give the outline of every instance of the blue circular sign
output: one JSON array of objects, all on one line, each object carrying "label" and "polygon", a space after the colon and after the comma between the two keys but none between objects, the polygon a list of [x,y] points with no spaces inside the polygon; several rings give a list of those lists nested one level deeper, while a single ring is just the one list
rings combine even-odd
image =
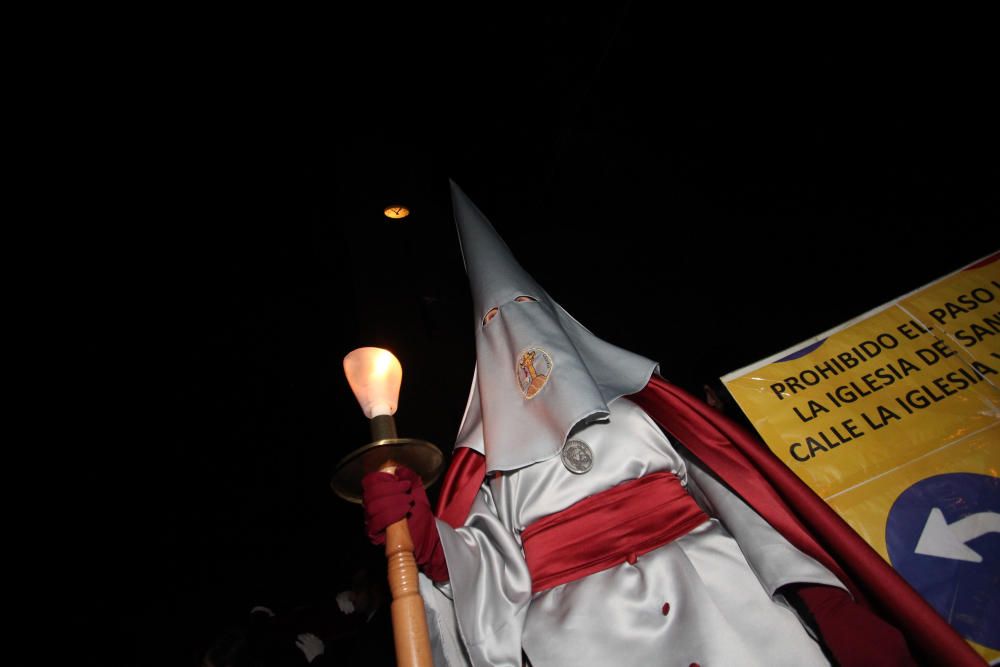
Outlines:
[{"label": "blue circular sign", "polygon": [[963,636],[989,648],[1000,649],[1000,479],[986,475],[969,473],[952,473],[939,475],[922,480],[909,487],[897,498],[889,512],[886,529],[887,548],[891,563],[900,574]]}]

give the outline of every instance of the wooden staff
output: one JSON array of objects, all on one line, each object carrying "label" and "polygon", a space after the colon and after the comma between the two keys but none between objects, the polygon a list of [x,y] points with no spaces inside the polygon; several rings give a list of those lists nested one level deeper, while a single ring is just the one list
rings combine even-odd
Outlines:
[{"label": "wooden staff", "polygon": [[[386,550],[388,579],[393,599],[391,607],[393,630],[398,667],[433,667],[429,636],[423,602],[419,591],[418,570],[413,552],[414,548],[406,517],[386,527]],[[394,462],[389,461],[379,469],[392,475],[396,468]]]}]

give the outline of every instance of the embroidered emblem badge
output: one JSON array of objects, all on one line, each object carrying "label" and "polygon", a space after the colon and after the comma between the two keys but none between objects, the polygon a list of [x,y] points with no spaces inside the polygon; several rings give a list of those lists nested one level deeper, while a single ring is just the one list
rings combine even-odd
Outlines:
[{"label": "embroidered emblem badge", "polygon": [[587,472],[592,468],[593,462],[593,455],[591,450],[585,442],[578,440],[570,440],[563,447],[561,453],[561,458],[564,465],[571,473],[578,474],[582,474]]},{"label": "embroidered emblem badge", "polygon": [[541,348],[533,347],[523,351],[518,355],[515,366],[515,371],[522,395],[527,399],[531,399],[543,388],[551,374],[553,367],[553,363],[550,356]]}]

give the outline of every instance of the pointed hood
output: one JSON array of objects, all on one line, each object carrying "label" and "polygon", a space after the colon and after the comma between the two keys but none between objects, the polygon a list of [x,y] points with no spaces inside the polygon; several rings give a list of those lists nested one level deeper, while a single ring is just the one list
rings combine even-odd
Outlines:
[{"label": "pointed hood", "polygon": [[477,362],[465,414],[455,447],[469,447],[486,455],[487,471],[516,469],[558,455],[569,434],[579,425],[607,417],[609,403],[616,398],[642,390],[657,367],[657,363],[598,339],[560,307],[517,262],[511,251],[487,219],[453,181],[451,192],[461,248],[473,298]]}]

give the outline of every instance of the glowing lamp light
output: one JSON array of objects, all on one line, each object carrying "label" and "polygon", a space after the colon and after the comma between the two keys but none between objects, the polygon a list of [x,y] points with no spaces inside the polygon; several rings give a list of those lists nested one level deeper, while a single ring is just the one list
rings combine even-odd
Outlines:
[{"label": "glowing lamp light", "polygon": [[372,347],[362,347],[352,351],[343,360],[344,371],[350,387],[369,422],[371,441],[343,457],[337,465],[330,483],[333,492],[350,502],[361,503],[363,496],[361,481],[367,473],[377,470],[390,470],[399,465],[403,465],[418,473],[426,486],[433,484],[443,468],[443,455],[437,447],[426,441],[408,437],[398,437],[394,416],[397,410],[403,370],[398,359],[388,350]]},{"label": "glowing lamp light", "polygon": [[351,352],[344,359],[343,363],[348,382],[357,400],[369,420],[381,415],[392,415],[397,411],[402,372],[401,364],[393,354],[385,349],[370,347],[362,347]]},{"label": "glowing lamp light", "polygon": [[409,209],[403,206],[395,205],[384,208],[384,215],[391,219],[401,219],[407,217],[410,213]]}]

